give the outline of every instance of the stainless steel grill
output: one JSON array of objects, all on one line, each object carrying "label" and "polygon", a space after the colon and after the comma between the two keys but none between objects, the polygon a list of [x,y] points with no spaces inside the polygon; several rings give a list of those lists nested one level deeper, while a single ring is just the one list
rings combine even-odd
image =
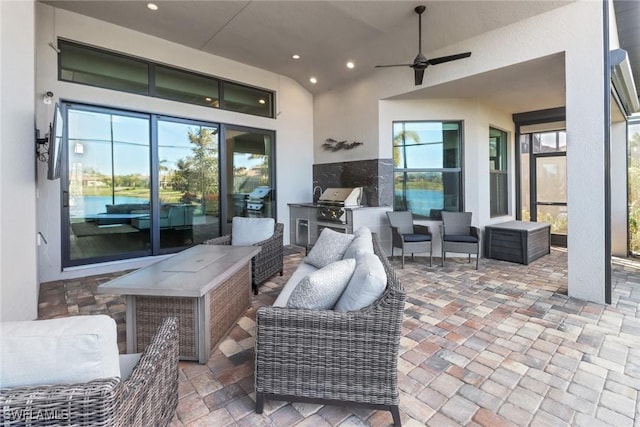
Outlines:
[{"label": "stainless steel grill", "polygon": [[318,206],[318,220],[325,221],[335,222],[343,224],[347,222],[347,217],[345,208],[352,207],[356,207],[361,205],[363,201],[363,191],[362,187],[357,187],[353,188],[327,188],[320,197],[317,202]]}]

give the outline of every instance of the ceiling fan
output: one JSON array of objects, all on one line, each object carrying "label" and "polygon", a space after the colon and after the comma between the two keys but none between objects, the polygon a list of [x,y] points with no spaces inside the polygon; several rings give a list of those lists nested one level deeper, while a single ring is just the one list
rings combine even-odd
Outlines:
[{"label": "ceiling fan", "polygon": [[415,85],[421,85],[423,80],[424,70],[430,65],[435,65],[460,59],[466,58],[471,56],[471,52],[468,52],[436,58],[428,59],[422,54],[422,32],[421,17],[426,8],[423,4],[415,8],[414,11],[419,15],[419,52],[412,64],[402,64],[380,65],[374,66],[377,68],[392,67],[407,66],[414,69],[415,79]]}]

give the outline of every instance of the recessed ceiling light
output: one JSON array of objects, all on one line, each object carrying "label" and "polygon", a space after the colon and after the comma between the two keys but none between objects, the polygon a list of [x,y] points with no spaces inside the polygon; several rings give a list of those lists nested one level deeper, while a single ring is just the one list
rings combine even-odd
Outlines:
[{"label": "recessed ceiling light", "polygon": [[352,61],[350,61],[346,63],[347,68],[352,69],[356,66],[355,65]]},{"label": "recessed ceiling light", "polygon": [[154,3],[147,3],[147,8],[153,11],[157,11],[159,9],[157,5]]},{"label": "recessed ceiling light", "polygon": [[258,102],[260,104],[264,104],[267,102],[263,99],[259,99]]},{"label": "recessed ceiling light", "polygon": [[301,58],[302,57],[298,54],[293,54],[292,57],[292,59],[296,59],[296,60]]},{"label": "recessed ceiling light", "polygon": [[211,99],[213,98],[207,97],[206,96],[205,101],[210,102],[213,100]]},{"label": "recessed ceiling light", "polygon": [[314,77],[312,77],[308,80],[313,84],[317,83],[317,79]]}]

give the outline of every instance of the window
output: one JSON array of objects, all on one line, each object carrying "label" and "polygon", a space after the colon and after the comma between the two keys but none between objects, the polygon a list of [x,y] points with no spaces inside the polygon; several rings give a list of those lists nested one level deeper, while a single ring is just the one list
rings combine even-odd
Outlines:
[{"label": "window", "polygon": [[[170,67],[157,63],[67,41],[60,40],[58,44],[60,50],[59,59],[59,80],[94,86],[109,89],[134,93],[182,102],[254,115],[274,118],[274,92],[224,80],[215,77]],[[222,92],[225,99],[220,99]]]},{"label": "window", "polygon": [[216,108],[220,107],[218,92],[218,80],[180,70],[173,69],[161,66],[155,66],[155,95],[162,98],[210,107]]},{"label": "window", "polygon": [[224,82],[223,86],[224,90],[224,109],[244,113],[269,117],[273,117],[272,108],[272,94],[266,91],[228,82]]},{"label": "window", "polygon": [[59,78],[60,80],[146,95],[149,94],[148,67],[147,63],[120,55],[60,41],[60,53],[59,57],[60,65]]},{"label": "window", "polygon": [[[274,132],[191,120],[63,102],[62,110],[66,117],[67,145],[64,149],[62,183],[64,201],[62,211],[63,236],[62,241],[63,267],[175,252],[223,234],[225,225],[234,216],[275,217],[276,203],[271,187],[274,180]],[[259,186],[268,187],[269,193],[257,201],[248,201],[249,194]],[[226,150],[226,156],[220,156],[221,146]]]},{"label": "window", "polygon": [[491,217],[508,215],[508,181],[507,158],[507,133],[498,129],[490,128],[489,143],[490,181],[490,213]]},{"label": "window", "polygon": [[462,173],[461,160],[462,138],[462,122],[449,122],[421,121],[419,122],[393,122],[394,194],[394,210],[410,210],[416,216],[438,219],[442,210],[457,211],[462,210]]}]

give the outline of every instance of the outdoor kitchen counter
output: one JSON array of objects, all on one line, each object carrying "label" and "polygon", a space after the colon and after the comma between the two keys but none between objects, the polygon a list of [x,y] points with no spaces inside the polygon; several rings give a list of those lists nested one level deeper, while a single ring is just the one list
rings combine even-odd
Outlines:
[{"label": "outdoor kitchen counter", "polygon": [[347,219],[345,224],[318,219],[318,209],[321,205],[311,202],[301,202],[299,203],[288,203],[290,214],[290,243],[298,246],[307,247],[314,244],[322,229],[327,227],[339,232],[351,233],[360,226],[367,226],[373,232],[377,233],[386,252],[390,254],[391,240],[390,227],[385,213],[394,209],[390,206],[373,207],[369,206],[362,206],[344,207]]}]

